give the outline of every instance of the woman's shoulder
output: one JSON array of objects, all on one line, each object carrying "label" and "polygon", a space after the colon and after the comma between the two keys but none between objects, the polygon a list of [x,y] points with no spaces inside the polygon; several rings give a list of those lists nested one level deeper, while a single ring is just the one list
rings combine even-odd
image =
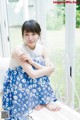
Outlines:
[{"label": "woman's shoulder", "polygon": [[37,47],[39,50],[43,52],[48,50],[47,47],[43,44],[37,44],[38,47]]},{"label": "woman's shoulder", "polygon": [[12,49],[11,55],[13,58],[15,54],[21,51],[23,51],[22,44],[17,45],[13,50]]},{"label": "woman's shoulder", "polygon": [[44,45],[42,45],[42,56],[44,57],[48,52],[48,48]]},{"label": "woman's shoulder", "polygon": [[37,47],[35,47],[39,50],[42,50],[44,46],[42,45],[44,44],[38,43],[37,42]]},{"label": "woman's shoulder", "polygon": [[23,49],[23,44],[20,44],[16,46],[13,51],[15,51],[17,49]]}]

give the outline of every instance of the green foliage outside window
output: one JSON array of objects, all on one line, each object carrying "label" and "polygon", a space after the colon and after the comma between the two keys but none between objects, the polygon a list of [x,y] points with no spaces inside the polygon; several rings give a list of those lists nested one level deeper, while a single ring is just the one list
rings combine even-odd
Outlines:
[{"label": "green foliage outside window", "polygon": [[[76,7],[76,27],[79,28],[80,28],[80,4],[77,4]],[[80,2],[79,1],[79,3],[80,3]]]},{"label": "green foliage outside window", "polygon": [[[65,5],[57,5],[55,9],[51,9],[48,13],[47,11],[47,17],[46,18],[47,24],[46,25],[48,30],[58,30],[62,28],[64,26],[65,22]],[[76,7],[76,27],[79,28],[80,28],[80,4],[77,4]]]},{"label": "green foliage outside window", "polygon": [[61,6],[57,5],[55,9],[51,9],[48,13],[47,11],[47,18],[46,16],[47,21],[46,19],[47,23],[46,25],[48,30],[58,30],[62,28],[64,24],[65,19],[64,18],[65,15],[64,10],[64,6],[60,5]]}]

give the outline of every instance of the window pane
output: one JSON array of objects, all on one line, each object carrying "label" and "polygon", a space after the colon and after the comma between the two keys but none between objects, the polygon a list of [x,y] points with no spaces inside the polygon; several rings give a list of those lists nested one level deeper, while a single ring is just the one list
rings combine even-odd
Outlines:
[{"label": "window pane", "polygon": [[7,2],[7,8],[8,16],[9,30],[10,40],[11,50],[18,44],[22,42],[21,30],[21,26],[23,22],[23,1],[22,0],[18,0],[16,3],[16,1],[12,2]]},{"label": "window pane", "polygon": [[46,3],[46,24],[47,32],[46,36],[47,34],[46,40],[47,38],[46,42],[48,50],[48,54],[49,54],[52,61],[55,65],[56,66],[55,69],[56,69],[54,73],[51,77],[51,82],[53,87],[56,91],[59,98],[62,96],[63,98],[60,99],[64,99],[63,95],[64,97],[65,95],[65,56],[64,52],[65,48],[65,5],[63,4],[59,4],[55,3],[54,4],[52,0],[47,0]]},{"label": "window pane", "polygon": [[28,0],[29,13],[29,19],[36,19],[36,0]]},{"label": "window pane", "polygon": [[2,50],[2,48],[1,37],[0,38],[0,57],[3,57]]},{"label": "window pane", "polygon": [[[74,55],[75,63],[75,85],[77,92],[79,96],[80,99],[80,1],[78,0],[77,0],[76,9],[76,33],[75,46],[75,57]],[[76,102],[75,107],[78,108],[79,106],[79,101],[78,96],[75,95],[75,104]]]},{"label": "window pane", "polygon": [[0,30],[0,57],[4,56],[3,55],[2,48],[1,36],[1,27]]},{"label": "window pane", "polygon": [[[9,28],[10,41],[11,47],[11,52],[13,48],[18,44],[22,42],[22,38],[21,27],[24,21],[25,15],[27,16],[27,12],[25,7],[27,7],[27,3],[26,6],[23,0],[18,0],[16,1],[11,1],[13,2],[9,1],[7,3],[7,10],[8,14]],[[33,19],[31,18],[35,19],[36,17],[36,6],[35,8],[36,4],[35,6],[35,0],[31,0],[29,1],[28,2],[29,16],[30,19]],[[26,0],[25,1],[26,3]]]}]

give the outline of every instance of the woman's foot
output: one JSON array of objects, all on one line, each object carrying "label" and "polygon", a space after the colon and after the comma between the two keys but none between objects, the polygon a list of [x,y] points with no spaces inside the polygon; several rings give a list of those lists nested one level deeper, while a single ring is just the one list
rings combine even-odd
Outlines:
[{"label": "woman's foot", "polygon": [[55,111],[53,112],[58,111],[61,109],[56,103],[55,101],[54,103],[52,102],[49,103],[44,106],[50,110],[51,111]]},{"label": "woman's foot", "polygon": [[39,105],[35,107],[35,110],[39,110],[44,106],[41,105]]}]

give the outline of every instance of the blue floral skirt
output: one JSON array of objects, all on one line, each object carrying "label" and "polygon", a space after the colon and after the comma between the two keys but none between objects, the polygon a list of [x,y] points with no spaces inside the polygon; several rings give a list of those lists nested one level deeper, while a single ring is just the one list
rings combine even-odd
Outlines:
[{"label": "blue floral skirt", "polygon": [[50,85],[50,82],[47,76],[40,77],[35,79],[30,78],[27,74],[22,68],[22,67],[18,66],[20,67],[18,67],[14,70],[13,70],[9,68],[7,72],[6,71],[4,86],[3,101],[2,99],[3,104],[3,108],[4,110],[8,110],[10,113],[10,119],[8,120],[19,120],[19,117],[24,114],[28,114],[27,115],[32,112],[33,109],[38,105],[44,105],[50,102],[51,101],[55,101],[57,100],[52,89]]}]

